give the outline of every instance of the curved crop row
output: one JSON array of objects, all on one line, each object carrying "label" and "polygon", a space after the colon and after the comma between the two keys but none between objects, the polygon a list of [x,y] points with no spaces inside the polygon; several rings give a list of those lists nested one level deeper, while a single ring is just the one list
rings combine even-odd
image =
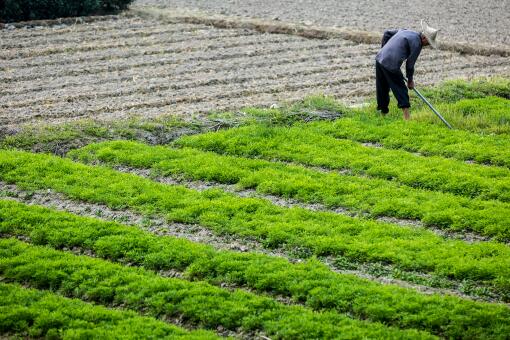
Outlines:
[{"label": "curved crop row", "polygon": [[411,152],[418,152],[424,155],[431,156],[435,155],[457,159],[463,161],[471,161],[510,168],[510,140],[507,136],[489,135],[481,135],[461,130],[451,130],[437,126],[432,127],[429,125],[413,121],[407,122],[399,121],[384,121],[375,117],[369,119],[357,118],[344,118],[331,122],[314,122],[309,124],[304,128],[338,138],[354,140],[360,142],[368,142],[381,143],[385,148],[401,149]]},{"label": "curved crop row", "polygon": [[510,170],[502,168],[488,167],[475,164],[466,164],[460,161],[438,157],[421,157],[402,150],[374,149],[350,140],[340,140],[309,129],[305,123],[290,127],[270,127],[262,125],[255,125],[186,137],[179,140],[177,144],[225,154],[297,162],[308,165],[326,167],[331,169],[348,170],[356,174],[365,174],[372,177],[390,180],[413,187],[484,199],[495,199],[505,202],[510,202]]},{"label": "curved crop row", "polygon": [[[508,308],[499,305],[469,301],[450,296],[428,296],[407,289],[379,284],[349,275],[336,274],[317,261],[290,264],[287,260],[260,254],[218,251],[209,246],[173,237],[154,235],[136,228],[90,218],[80,217],[67,213],[0,200],[0,233],[16,236],[29,237],[34,243],[59,249],[77,247],[94,252],[97,256],[121,262],[127,262],[155,270],[179,270],[190,279],[203,279],[216,284],[225,283],[248,287],[260,293],[275,293],[290,297],[316,310],[333,310],[360,318],[404,328],[420,329],[448,337],[493,337],[499,332],[510,333],[510,312]],[[407,301],[414,301],[415,305],[410,305]]]},{"label": "curved crop row", "polygon": [[266,247],[305,247],[317,255],[334,254],[361,261],[393,263],[404,270],[419,270],[455,278],[485,281],[494,285],[503,291],[510,288],[510,250],[508,246],[492,242],[484,242],[469,244],[459,241],[448,241],[424,229],[410,228],[358,219],[327,212],[314,212],[299,208],[280,208],[262,199],[242,198],[216,190],[198,192],[179,186],[163,185],[135,175],[125,174],[107,168],[83,165],[59,157],[16,151],[0,151],[0,179],[8,183],[15,183],[22,189],[51,189],[64,194],[70,198],[102,203],[114,208],[129,208],[145,214],[162,214],[170,221],[200,224],[218,233],[227,233],[259,238]]},{"label": "curved crop row", "polygon": [[[192,180],[204,180],[225,183],[235,183],[244,188],[254,188],[263,193],[288,197],[311,203],[319,202],[332,207],[346,207],[361,212],[367,211],[376,216],[389,216],[405,218],[419,218],[427,224],[453,230],[473,230],[484,235],[493,236],[502,240],[510,240],[510,204],[496,201],[484,201],[424,190],[414,189],[383,180],[331,173],[327,173],[294,165],[281,164],[257,159],[249,159],[223,155],[191,149],[173,149],[165,147],[153,147],[145,144],[133,142],[116,141],[89,145],[79,150],[71,151],[70,156],[85,162],[99,161],[112,165],[124,165],[140,168],[152,168],[163,174],[183,177]],[[182,145],[189,145],[211,150],[220,150],[227,153],[254,156],[263,155],[265,159],[276,155],[283,159],[292,159],[307,162],[327,163],[329,159],[338,160],[340,156],[331,148],[321,148],[321,139],[299,144],[296,139],[271,138],[278,133],[275,129],[262,129],[257,129],[253,136],[247,133],[233,136],[223,132],[186,137],[177,142]],[[391,169],[391,164],[387,166],[383,164],[380,168]],[[360,159],[359,164],[366,164],[366,160]],[[235,130],[252,131],[252,128]]]},{"label": "curved crop row", "polygon": [[0,240],[0,273],[6,278],[31,285],[38,288],[49,289],[67,295],[96,302],[105,305],[116,304],[128,309],[143,311],[149,315],[170,318],[179,316],[191,324],[210,329],[215,329],[220,326],[233,331],[240,329],[247,332],[262,331],[267,335],[290,339],[331,338],[373,338],[434,338],[427,333],[414,330],[402,330],[364,321],[360,321],[332,312],[317,313],[299,306],[287,306],[266,297],[261,297],[237,290],[231,292],[202,282],[189,282],[181,279],[164,278],[140,268],[126,267],[98,259],[75,255],[43,247],[31,246],[16,240]]},{"label": "curved crop row", "polygon": [[149,317],[143,317],[129,311],[122,311],[110,309],[59,296],[52,293],[23,288],[17,285],[0,283],[0,333],[29,338],[90,339],[115,339],[138,338],[179,339],[219,339],[214,333],[205,331],[187,331],[183,329]]}]

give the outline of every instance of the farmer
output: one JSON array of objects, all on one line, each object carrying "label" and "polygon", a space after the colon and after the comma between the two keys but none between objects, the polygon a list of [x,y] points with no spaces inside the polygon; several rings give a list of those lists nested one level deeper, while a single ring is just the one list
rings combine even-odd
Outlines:
[{"label": "farmer", "polygon": [[[430,27],[422,21],[421,23],[422,29],[422,33],[404,29],[396,30],[386,30],[383,35],[382,42],[382,47],[376,57],[376,78],[377,110],[384,115],[390,112],[388,108],[390,99],[389,94],[390,88],[398,102],[398,107],[403,109],[404,120],[408,120],[410,117],[409,111],[410,105],[408,89],[414,89],[413,73],[414,75],[414,66],[423,46],[430,46],[437,48],[436,38],[438,30]],[[400,69],[404,61],[406,61],[406,73],[408,81],[406,86],[403,74]]]}]

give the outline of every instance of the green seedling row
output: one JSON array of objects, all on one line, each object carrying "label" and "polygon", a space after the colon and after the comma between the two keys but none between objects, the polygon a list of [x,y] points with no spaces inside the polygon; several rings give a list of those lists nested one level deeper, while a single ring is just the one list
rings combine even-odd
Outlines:
[{"label": "green seedling row", "polygon": [[181,145],[229,155],[288,161],[340,170],[347,170],[355,174],[362,174],[404,184],[411,187],[443,192],[480,199],[496,199],[505,202],[510,202],[510,170],[505,168],[489,167],[476,164],[467,164],[461,161],[439,157],[423,157],[401,150],[380,149],[366,146],[354,141],[343,139],[338,139],[317,131],[317,124],[311,128],[304,124],[300,124],[290,127],[271,127],[264,125],[255,125],[185,137],[176,142]]},{"label": "green seedling row", "polygon": [[[435,102],[445,102],[449,103],[459,101],[463,99],[474,99],[492,96],[503,98],[510,99],[510,78],[506,77],[497,77],[483,78],[484,77],[467,81],[459,79],[455,80],[449,80],[435,87],[423,89],[422,93]],[[425,108],[425,103],[421,105]]]},{"label": "green seedling row", "polygon": [[412,121],[406,122],[400,121],[385,121],[376,117],[367,118],[359,117],[347,117],[331,122],[315,122],[307,124],[304,128],[333,137],[343,139],[348,139],[360,142],[380,143],[386,148],[399,149],[419,153],[426,156],[441,156],[456,159],[462,161],[472,161],[480,163],[510,168],[510,140],[507,136],[491,135],[481,135],[459,130],[451,130],[440,127],[433,127],[429,125]]},{"label": "green seedling row", "polygon": [[153,270],[179,270],[189,279],[204,280],[217,285],[225,283],[248,287],[258,293],[281,294],[316,310],[331,310],[398,327],[419,329],[447,337],[489,338],[510,332],[510,308],[500,305],[469,301],[450,296],[424,295],[408,289],[375,283],[349,275],[343,275],[331,272],[326,266],[315,260],[292,264],[283,259],[255,253],[238,253],[230,251],[216,251],[212,247],[173,237],[160,237],[138,229],[121,225],[117,223],[82,217],[35,206],[29,206],[11,201],[0,201],[0,233],[20,237],[27,237],[34,243],[59,249],[76,247],[91,251],[97,256],[120,262],[132,263]]},{"label": "green seedling row", "polygon": [[287,306],[266,297],[261,297],[238,290],[230,291],[209,285],[203,282],[191,282],[180,279],[159,277],[155,274],[140,268],[127,267],[84,256],[78,256],[44,247],[32,246],[13,239],[2,239],[0,243],[0,274],[6,278],[21,283],[27,283],[36,288],[52,290],[61,294],[99,303],[104,305],[121,306],[127,309],[142,311],[148,315],[163,318],[181,317],[185,322],[209,329],[216,329],[220,326],[231,331],[262,332],[276,339],[346,338],[434,338],[429,333],[413,330],[400,330],[377,323],[355,320],[334,312],[314,312],[300,306]]},{"label": "green seedling row", "polygon": [[59,296],[53,293],[24,288],[19,285],[0,283],[0,334],[9,334],[14,338],[78,339],[139,339],[143,338],[172,339],[221,339],[213,333],[206,331],[189,331],[163,322],[150,317],[143,317],[133,312],[116,310],[94,305],[75,299],[71,299]]},{"label": "green seedling row", "polygon": [[[489,134],[499,134],[503,136],[508,136],[510,132],[510,100],[492,96],[474,99],[463,99],[453,103],[437,103],[436,109],[448,118],[451,124],[459,129],[480,133]],[[413,119],[417,121],[432,123],[437,123],[434,119],[438,119],[422,108],[423,109],[413,112]]]},{"label": "green seedling row", "polygon": [[199,192],[180,186],[163,185],[141,177],[112,170],[105,167],[83,165],[70,160],[48,155],[35,154],[19,151],[0,151],[0,180],[10,183],[15,183],[24,190],[50,189],[74,199],[105,204],[114,209],[128,208],[143,214],[163,214],[168,221],[199,224],[219,234],[234,234],[239,236],[256,238],[267,248],[286,247],[306,248],[316,255],[340,255],[356,261],[391,263],[403,270],[429,272],[451,278],[484,281],[503,291],[510,288],[510,250],[508,246],[493,242],[481,242],[470,244],[460,241],[447,240],[425,229],[398,226],[390,224],[358,219],[333,213],[312,211],[300,208],[284,208],[276,206],[265,200],[253,198],[242,198],[217,190]]},{"label": "green seedling row", "polygon": [[[89,163],[98,161],[111,165],[125,165],[138,168],[150,168],[159,174],[183,177],[187,179],[212,181],[231,184],[235,183],[244,188],[253,188],[262,193],[296,199],[308,203],[321,203],[331,208],[346,207],[359,213],[368,213],[373,216],[390,216],[411,219],[420,219],[427,225],[453,230],[469,230],[504,241],[510,240],[510,204],[498,201],[486,201],[426,190],[415,189],[385,180],[323,172],[299,166],[254,159],[223,155],[191,149],[174,149],[163,147],[154,147],[139,143],[123,141],[116,141],[89,145],[82,149],[73,151],[69,155],[75,159]],[[206,148],[211,147],[202,143],[202,137],[193,138],[193,145]],[[246,140],[246,148],[257,148],[255,141],[253,145]],[[327,159],[327,152],[321,156],[318,148],[320,159]],[[294,150],[303,151],[306,146],[302,145]],[[310,155],[311,151],[302,153]],[[215,140],[218,135],[210,140]]]}]

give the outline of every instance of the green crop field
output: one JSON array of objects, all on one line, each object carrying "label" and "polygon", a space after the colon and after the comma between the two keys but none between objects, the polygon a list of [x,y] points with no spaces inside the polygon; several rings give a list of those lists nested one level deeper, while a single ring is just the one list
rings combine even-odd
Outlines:
[{"label": "green crop field", "polygon": [[275,109],[246,108],[240,112],[220,112],[206,118],[182,120],[176,118],[132,119],[106,124],[89,120],[52,125],[25,126],[14,134],[0,136],[0,338],[102,339],[151,338],[209,339],[227,337],[247,339],[303,339],[334,338],[427,339],[431,338],[508,339],[510,335],[510,80],[502,78],[449,82],[422,91],[455,127],[450,131],[414,96],[411,122],[403,121],[396,106],[386,118],[378,115],[373,104],[360,108],[347,108],[329,97],[315,96]]}]

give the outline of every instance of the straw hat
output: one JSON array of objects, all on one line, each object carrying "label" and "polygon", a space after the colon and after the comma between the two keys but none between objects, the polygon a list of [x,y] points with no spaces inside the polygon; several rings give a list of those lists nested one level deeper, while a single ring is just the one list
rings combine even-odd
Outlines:
[{"label": "straw hat", "polygon": [[422,19],[421,21],[422,32],[425,37],[426,37],[430,44],[434,49],[438,48],[438,43],[436,40],[437,34],[439,30],[431,27],[425,22]]}]

